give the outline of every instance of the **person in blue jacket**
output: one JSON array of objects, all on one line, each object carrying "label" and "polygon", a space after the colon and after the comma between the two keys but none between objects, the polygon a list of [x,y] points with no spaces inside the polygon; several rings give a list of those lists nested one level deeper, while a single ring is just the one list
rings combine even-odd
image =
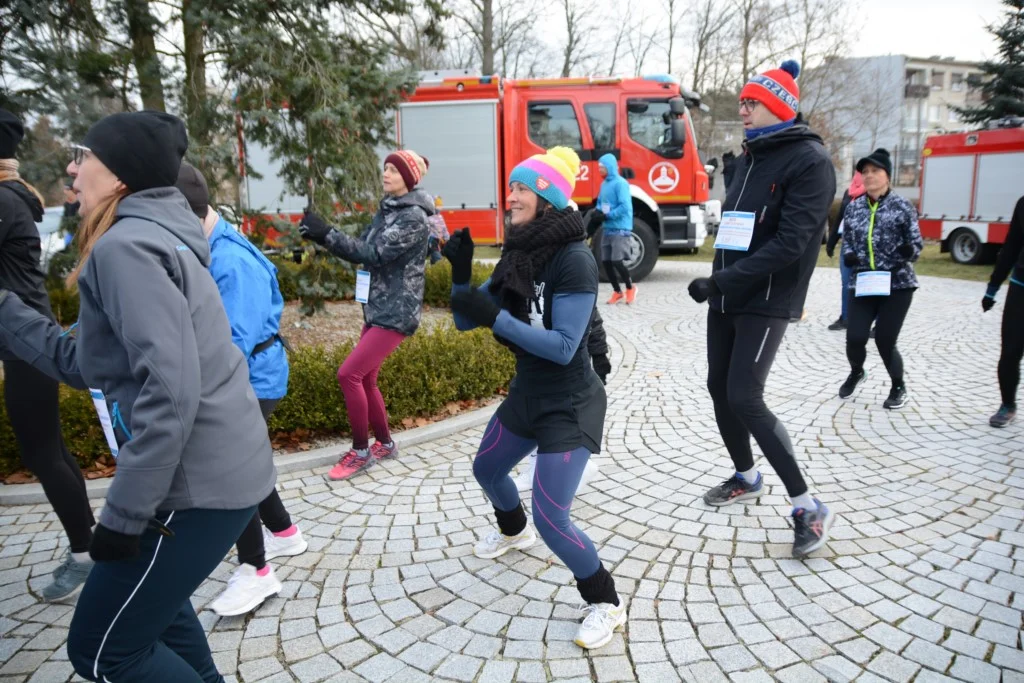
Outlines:
[{"label": "person in blue jacket", "polygon": [[[637,289],[631,280],[625,261],[630,252],[632,240],[633,216],[632,200],[628,181],[619,174],[617,161],[614,155],[609,153],[599,158],[599,171],[604,178],[597,201],[597,208],[590,228],[595,231],[599,227],[603,227],[603,234],[601,242],[601,256],[605,271],[614,291],[608,302],[609,305],[625,300],[628,305],[634,303]],[[626,289],[625,295],[621,290],[619,279],[624,282]]]},{"label": "person in blue jacket", "polygon": [[[258,400],[265,422],[287,391],[289,367],[284,341],[279,333],[280,319],[284,304],[277,280],[277,269],[255,246],[209,206],[208,186],[203,176],[195,167],[183,161],[176,184],[201,222],[210,244],[211,258],[209,269],[218,287],[230,325],[232,340],[247,359],[250,382]],[[275,488],[264,500],[237,541],[239,567],[229,581],[227,588],[211,603],[210,608],[221,617],[245,614],[259,606],[267,598],[280,592],[283,587],[267,561],[280,556],[293,556],[303,553],[309,546],[291,520]]]}]

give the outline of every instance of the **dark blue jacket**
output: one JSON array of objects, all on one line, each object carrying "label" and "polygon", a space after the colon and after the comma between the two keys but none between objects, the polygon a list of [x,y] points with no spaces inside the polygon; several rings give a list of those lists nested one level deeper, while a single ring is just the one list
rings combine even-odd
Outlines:
[{"label": "dark blue jacket", "polygon": [[278,286],[276,267],[247,239],[220,217],[209,238],[211,255],[210,272],[218,287],[231,328],[232,340],[247,359],[251,383],[258,399],[281,399],[287,392],[289,368],[286,352],[280,340],[258,354],[252,354],[255,347],[278,334],[284,302]]}]

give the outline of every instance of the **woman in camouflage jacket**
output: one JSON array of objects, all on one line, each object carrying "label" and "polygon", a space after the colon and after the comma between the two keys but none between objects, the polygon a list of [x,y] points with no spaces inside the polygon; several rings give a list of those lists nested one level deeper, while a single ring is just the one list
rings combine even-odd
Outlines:
[{"label": "woman in camouflage jacket", "polygon": [[[425,263],[429,230],[428,218],[436,212],[432,197],[417,186],[428,168],[428,161],[408,149],[390,154],[385,160],[383,183],[386,194],[370,226],[357,238],[334,229],[318,216],[307,211],[300,225],[301,235],[324,246],[334,255],[362,266],[359,279],[363,285],[369,280],[364,301],[357,281],[357,300],[363,301],[365,324],[359,341],[338,371],[338,380],[344,396],[353,436],[353,447],[328,474],[332,480],[345,479],[373,465],[378,459],[397,456],[397,448],[390,436],[386,407],[377,385],[377,377],[384,360],[420,325],[425,279]],[[369,445],[369,426],[376,436],[376,443]]]},{"label": "woman in camouflage jacket", "polygon": [[[897,409],[906,404],[907,394],[904,384],[902,358],[895,346],[918,283],[912,263],[919,257],[923,244],[918,225],[917,212],[907,200],[891,191],[892,162],[887,150],[879,149],[858,162],[857,170],[862,173],[866,193],[849,204],[844,215],[843,262],[854,271],[851,276],[847,336],[847,353],[852,372],[839,390],[840,398],[849,398],[866,375],[863,368],[871,323],[876,320],[876,345],[892,381],[890,393],[882,405],[888,409]],[[866,283],[871,277],[881,285],[870,291]]]}]

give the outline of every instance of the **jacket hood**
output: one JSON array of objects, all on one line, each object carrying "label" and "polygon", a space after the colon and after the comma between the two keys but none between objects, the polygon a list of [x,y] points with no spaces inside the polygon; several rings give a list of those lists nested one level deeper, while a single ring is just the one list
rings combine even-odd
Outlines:
[{"label": "jacket hood", "polygon": [[381,203],[382,208],[393,210],[414,206],[421,208],[425,212],[428,217],[433,215],[437,212],[433,197],[423,189],[416,188],[401,197],[386,196]]},{"label": "jacket hood", "polygon": [[130,194],[120,202],[117,213],[119,218],[137,218],[155,223],[171,233],[186,246],[195,253],[203,265],[208,267],[210,262],[210,250],[207,238],[198,219],[179,190],[174,187],[158,187]]},{"label": "jacket hood", "polygon": [[864,186],[862,174],[859,171],[854,174],[848,189],[851,199],[857,198],[865,194],[866,190]]},{"label": "jacket hood", "polygon": [[609,153],[601,156],[598,163],[606,169],[608,178],[613,178],[619,176],[618,168],[618,164],[617,160],[613,154]]},{"label": "jacket hood", "polygon": [[765,135],[743,143],[744,147],[753,150],[764,150],[783,145],[803,141],[812,141],[824,145],[823,140],[820,135],[812,131],[802,117],[798,115],[794,124],[788,128],[778,132]]},{"label": "jacket hood", "polygon": [[26,203],[32,214],[34,222],[38,222],[42,220],[44,213],[43,207],[36,196],[21,182],[13,181],[3,183],[3,186],[11,190],[22,200]]}]

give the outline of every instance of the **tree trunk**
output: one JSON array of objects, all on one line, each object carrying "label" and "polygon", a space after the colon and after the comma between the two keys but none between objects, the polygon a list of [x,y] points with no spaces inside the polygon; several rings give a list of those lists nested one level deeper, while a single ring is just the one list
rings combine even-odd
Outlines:
[{"label": "tree trunk", "polygon": [[147,0],[126,0],[125,5],[132,47],[133,59],[138,76],[139,87],[144,109],[165,111],[164,96],[159,59],[155,45],[156,21],[150,12]]},{"label": "tree trunk", "polygon": [[494,74],[494,60],[495,56],[494,35],[494,23],[493,0],[483,0],[482,4],[481,21],[481,45],[482,69],[484,75],[490,75]]},{"label": "tree trunk", "polygon": [[184,94],[186,119],[189,125],[190,135],[201,140],[207,136],[206,126],[202,120],[207,98],[206,87],[205,40],[205,28],[200,17],[201,0],[182,0],[182,13],[184,40],[185,88]]}]

